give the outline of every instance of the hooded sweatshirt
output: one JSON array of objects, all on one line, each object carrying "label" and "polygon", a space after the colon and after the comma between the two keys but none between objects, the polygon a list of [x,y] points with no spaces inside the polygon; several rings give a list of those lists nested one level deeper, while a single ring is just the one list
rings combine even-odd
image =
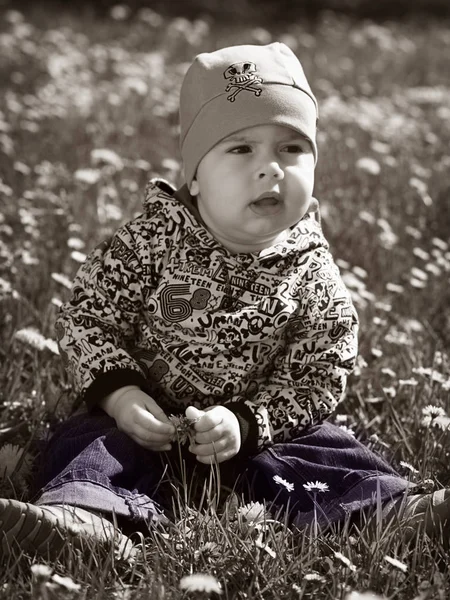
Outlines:
[{"label": "hooded sweatshirt", "polygon": [[233,411],[241,424],[241,454],[253,454],[272,444],[292,440],[306,427],[320,422],[331,414],[343,397],[347,376],[353,368],[357,352],[357,315],[317,220],[308,212],[290,231],[290,237],[257,253],[233,254],[220,244],[204,226],[190,199],[161,180],[153,180],[148,184],[142,213],[93,250],[76,274],[70,300],[62,305],[55,325],[61,357],[81,401],[92,409],[101,398],[124,386],[134,384],[153,397],[167,414],[181,414],[189,404],[201,409],[221,404]]}]

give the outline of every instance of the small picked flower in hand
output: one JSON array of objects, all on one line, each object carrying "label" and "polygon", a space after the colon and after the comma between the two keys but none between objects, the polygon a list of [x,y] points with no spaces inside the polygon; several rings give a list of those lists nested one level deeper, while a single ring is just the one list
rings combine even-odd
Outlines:
[{"label": "small picked flower in hand", "polygon": [[173,415],[173,414],[169,416],[169,419],[174,426],[176,430],[174,437],[174,441],[176,440],[180,445],[187,443],[189,440],[189,443],[193,443],[195,436],[195,431],[194,426],[199,420],[199,418],[192,419],[187,417],[183,415]]}]

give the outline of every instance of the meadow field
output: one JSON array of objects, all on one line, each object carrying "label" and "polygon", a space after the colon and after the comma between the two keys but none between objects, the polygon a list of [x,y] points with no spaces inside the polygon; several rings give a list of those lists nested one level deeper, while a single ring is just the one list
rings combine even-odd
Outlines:
[{"label": "meadow field", "polygon": [[[69,417],[76,399],[58,354],[54,325],[60,304],[69,298],[71,283],[86,254],[119,226],[140,212],[146,182],[157,175],[179,185],[181,176],[178,148],[178,91],[185,70],[195,54],[231,44],[285,41],[299,56],[320,106],[315,196],[320,202],[323,228],[360,315],[360,357],[345,398],[331,421],[351,431],[425,491],[450,485],[449,441],[450,437],[450,97],[450,22],[425,18],[382,22],[354,20],[327,12],[314,21],[271,26],[226,25],[209,18],[192,20],[163,16],[146,7],[130,13],[126,6],[115,6],[104,18],[44,9],[29,14],[10,9],[0,12],[0,496],[28,500],[34,459],[39,460],[39,447],[57,424]],[[450,562],[439,541],[431,542],[421,535],[409,546],[396,526],[385,528],[373,536],[364,529],[331,533],[289,530],[281,517],[274,519],[259,505],[244,505],[236,496],[219,503],[217,472],[212,468],[210,480],[200,483],[200,501],[191,503],[191,482],[174,480],[174,517],[170,527],[156,529],[138,543],[138,555],[127,562],[94,546],[87,555],[72,551],[56,564],[17,552],[0,564],[0,599],[72,599],[167,600],[182,598],[364,600],[448,600],[450,596]]]}]

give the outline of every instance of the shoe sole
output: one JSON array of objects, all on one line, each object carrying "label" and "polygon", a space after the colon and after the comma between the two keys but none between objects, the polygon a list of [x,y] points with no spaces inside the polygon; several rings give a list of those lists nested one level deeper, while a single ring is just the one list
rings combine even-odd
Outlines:
[{"label": "shoe sole", "polygon": [[9,556],[15,551],[19,550],[53,559],[60,557],[63,551],[69,548],[85,551],[92,551],[93,543],[98,547],[110,548],[112,543],[117,558],[126,559],[132,558],[136,552],[134,545],[128,537],[116,531],[115,539],[109,540],[102,540],[87,532],[76,532],[65,526],[50,512],[44,510],[39,506],[10,499],[0,498],[0,555]]},{"label": "shoe sole", "polygon": [[17,548],[28,552],[51,556],[59,555],[67,542],[64,532],[58,527],[56,519],[37,506],[11,499],[0,498],[0,549],[4,555],[9,555]]}]

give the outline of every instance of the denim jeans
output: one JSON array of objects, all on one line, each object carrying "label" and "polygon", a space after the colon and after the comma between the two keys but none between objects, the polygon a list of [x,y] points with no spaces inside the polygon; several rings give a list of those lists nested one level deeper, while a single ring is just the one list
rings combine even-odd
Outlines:
[{"label": "denim jeans", "polygon": [[[412,484],[400,476],[383,458],[369,449],[347,432],[327,421],[306,429],[299,437],[289,442],[276,444],[245,460],[239,456],[220,464],[221,480],[231,489],[238,480],[236,489],[242,491],[249,499],[272,502],[275,507],[287,507],[292,522],[299,526],[310,524],[314,514],[321,525],[339,522],[348,516],[374,506],[377,500],[384,502],[404,494]],[[145,450],[117,428],[114,420],[98,408],[92,412],[76,415],[60,426],[46,445],[36,483],[38,491],[35,498],[36,504],[70,504],[116,516],[118,521],[136,525],[165,520],[162,507],[168,499],[161,498],[168,463],[181,463],[178,448],[166,453]],[[204,478],[212,467],[197,462],[186,450],[183,454],[188,472]],[[327,485],[327,491],[314,493],[305,489],[304,484],[317,481]]]}]

